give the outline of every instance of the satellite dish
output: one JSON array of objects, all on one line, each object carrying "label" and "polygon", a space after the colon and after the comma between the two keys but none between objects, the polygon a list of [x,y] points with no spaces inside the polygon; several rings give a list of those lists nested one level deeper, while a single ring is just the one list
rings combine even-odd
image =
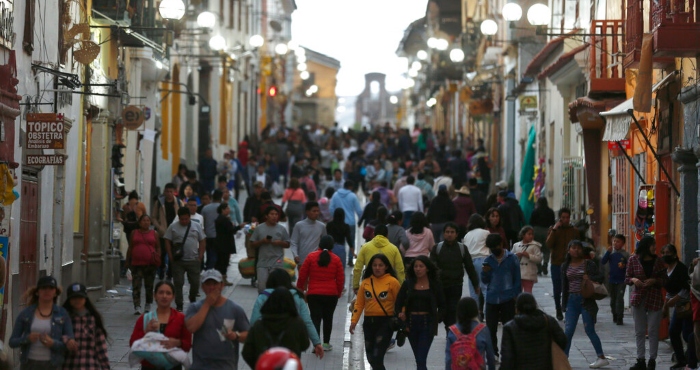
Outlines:
[{"label": "satellite dish", "polygon": [[279,22],[275,20],[271,20],[269,23],[270,27],[275,31],[277,32],[281,32],[282,31],[282,27],[280,23]]}]

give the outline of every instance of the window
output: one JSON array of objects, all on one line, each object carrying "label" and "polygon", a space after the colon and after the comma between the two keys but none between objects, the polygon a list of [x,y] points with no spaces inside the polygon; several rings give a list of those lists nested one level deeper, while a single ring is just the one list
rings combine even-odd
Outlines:
[{"label": "window", "polygon": [[580,219],[585,218],[586,200],[586,193],[585,171],[583,163],[583,157],[568,157],[563,159],[562,178],[563,195],[562,198],[562,206],[570,209],[572,212],[571,216],[572,222]]},{"label": "window", "polygon": [[624,235],[630,241],[630,216],[629,187],[631,167],[626,157],[611,157],[611,173],[612,195],[612,220],[611,224],[613,229],[618,233]]}]

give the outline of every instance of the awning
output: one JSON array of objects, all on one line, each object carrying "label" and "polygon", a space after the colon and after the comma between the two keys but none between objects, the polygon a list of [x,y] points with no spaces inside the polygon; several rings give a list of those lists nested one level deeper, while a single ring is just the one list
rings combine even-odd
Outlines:
[{"label": "awning", "polygon": [[604,117],[606,124],[604,134],[602,140],[605,141],[619,141],[627,139],[631,118],[627,112],[628,109],[633,109],[633,99],[631,98],[608,111],[599,113]]}]

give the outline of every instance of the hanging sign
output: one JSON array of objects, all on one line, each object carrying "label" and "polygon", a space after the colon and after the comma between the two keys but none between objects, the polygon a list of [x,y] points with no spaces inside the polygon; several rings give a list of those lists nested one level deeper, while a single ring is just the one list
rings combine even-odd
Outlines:
[{"label": "hanging sign", "polygon": [[122,115],[122,119],[125,126],[128,130],[134,130],[139,128],[143,124],[144,120],[144,115],[143,110],[138,107],[133,105],[129,105],[123,109]]},{"label": "hanging sign", "polygon": [[523,111],[524,110],[538,109],[538,100],[536,95],[526,95],[520,97],[520,107]]},{"label": "hanging sign", "polygon": [[26,149],[65,149],[65,143],[64,118],[62,114],[50,113],[29,113],[27,117],[26,144]]},{"label": "hanging sign", "polygon": [[64,165],[65,160],[65,156],[60,154],[48,154],[30,155],[26,155],[25,164],[35,166],[58,165]]},{"label": "hanging sign", "polygon": [[[619,141],[623,149],[626,150],[630,149],[630,141],[629,139],[625,139]],[[608,149],[611,150],[616,150],[620,149],[616,141],[608,141]]]}]

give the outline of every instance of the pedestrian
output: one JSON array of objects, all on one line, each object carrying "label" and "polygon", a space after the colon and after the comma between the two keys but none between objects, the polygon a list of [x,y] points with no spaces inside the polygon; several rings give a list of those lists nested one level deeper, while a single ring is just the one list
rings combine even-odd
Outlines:
[{"label": "pedestrian", "polygon": [[[189,199],[185,205],[190,212],[190,219],[191,221],[199,224],[204,229],[204,220],[202,215],[196,212],[198,207],[196,201],[193,199]],[[179,218],[177,215],[171,224],[179,222]],[[160,246],[164,245],[164,241],[162,245]]]},{"label": "pedestrian", "polygon": [[239,225],[243,224],[243,221],[239,203],[236,198],[231,196],[231,192],[227,189],[228,190],[222,191],[222,203],[227,203],[230,209],[229,217],[231,221],[234,225]]},{"label": "pedestrian", "polygon": [[[261,204],[262,206],[261,195],[264,189],[263,183],[256,181],[253,185],[253,194],[249,194],[246,199],[244,206],[243,213],[243,222],[248,224],[259,221],[258,217]],[[250,258],[254,258],[254,256],[247,256]]]},{"label": "pedestrian", "polygon": [[406,180],[406,185],[399,190],[397,195],[398,199],[399,208],[403,215],[403,226],[406,230],[410,225],[411,216],[416,212],[424,212],[422,194],[420,189],[414,185],[415,183],[415,178],[411,175],[409,175]]},{"label": "pedestrian", "polygon": [[[664,300],[662,293],[662,289],[667,278],[665,265],[660,257],[659,259],[655,253],[656,242],[652,236],[645,236],[638,243],[634,254],[629,259],[624,283],[635,286],[630,295],[630,304],[634,321],[637,352],[637,362],[630,370],[640,370],[655,369],[659,338],[659,328],[662,317]],[[649,344],[649,362],[645,362],[645,347],[647,332]]]},{"label": "pedestrian", "polygon": [[67,351],[63,366],[64,370],[73,369],[110,370],[110,365],[107,353],[107,333],[104,326],[102,317],[88,297],[86,287],[79,283],[73,283],[67,289],[67,298],[63,306],[70,317],[75,338],[65,341]]},{"label": "pedestrian", "polygon": [[194,191],[193,187],[189,184],[185,184],[182,193],[179,194],[179,198],[183,203],[187,203],[190,199],[197,201],[197,205],[201,205],[201,200],[198,194]]},{"label": "pedestrian", "polygon": [[376,254],[384,254],[391,265],[393,270],[399,283],[403,283],[405,278],[404,265],[401,254],[398,248],[389,242],[386,236],[388,232],[388,228],[384,225],[380,225],[375,228],[375,235],[373,239],[362,246],[358,255],[353,272],[353,289],[357,295],[360,284],[360,279],[363,269],[368,270],[371,266],[372,257]]},{"label": "pedestrian", "polygon": [[512,248],[513,254],[514,252],[520,262],[521,282],[523,291],[532,294],[533,285],[537,282],[537,268],[542,258],[541,246],[538,242],[534,240],[534,229],[530,226],[524,226],[519,233],[519,237],[520,241],[515,243]]},{"label": "pedestrian", "polygon": [[489,329],[495,354],[498,358],[497,331],[499,322],[504,324],[513,319],[515,312],[515,299],[522,291],[520,267],[517,257],[511,252],[502,247],[502,237],[498,234],[491,233],[486,240],[486,245],[492,253],[484,261],[480,278],[487,288],[485,296],[486,305],[485,310],[486,323]]},{"label": "pedestrian", "polygon": [[159,235],[157,231],[151,229],[151,217],[145,213],[139,220],[139,228],[131,233],[129,237],[130,243],[127,251],[125,264],[127,268],[131,270],[132,278],[132,296],[135,315],[141,315],[141,292],[142,282],[145,287],[145,304],[144,308],[146,312],[150,311],[153,300],[153,287],[158,267],[161,265],[161,248]]},{"label": "pedestrian", "polygon": [[187,175],[188,169],[186,165],[186,164],[181,163],[178,165],[178,169],[177,173],[173,176],[171,183],[175,185],[176,189],[179,189],[180,185],[186,182],[187,182]]},{"label": "pedestrian", "polygon": [[367,242],[371,240],[374,236],[374,232],[375,228],[379,225],[387,225],[388,210],[381,204],[377,209],[376,214],[374,219],[366,225],[363,231],[363,239]]},{"label": "pedestrian", "polygon": [[376,219],[377,211],[378,208],[383,206],[381,202],[381,194],[377,191],[373,191],[370,197],[370,202],[366,205],[358,222],[358,227],[363,228],[367,226]]},{"label": "pedestrian", "polygon": [[213,157],[213,152],[211,148],[207,148],[204,153],[198,164],[198,169],[199,175],[202,180],[203,191],[208,193],[215,189],[215,183],[217,172],[217,161]]},{"label": "pedestrian", "polygon": [[539,309],[533,294],[523,292],[516,300],[516,314],[514,318],[503,326],[503,333],[501,345],[501,368],[516,370],[555,370],[552,360],[552,346],[556,344],[562,352],[565,348],[567,343],[567,337],[555,319]]},{"label": "pedestrian", "polygon": [[529,223],[534,229],[534,239],[542,245],[542,250],[543,258],[538,268],[538,274],[542,274],[546,276],[548,273],[548,266],[550,258],[550,250],[546,245],[546,241],[550,226],[551,227],[556,223],[554,211],[548,206],[548,202],[546,196],[538,198],[534,209],[531,214]]},{"label": "pedestrian", "polygon": [[[664,286],[666,293],[666,299],[663,308],[663,317],[669,317],[669,310],[672,306],[674,309],[669,328],[669,336],[676,360],[671,369],[683,369],[687,365],[691,368],[697,368],[697,359],[694,347],[694,343],[691,340],[693,333],[692,311],[689,294],[690,290],[687,266],[679,261],[676,247],[672,244],[667,244],[662,249],[662,256],[661,258],[666,265],[666,273],[668,277]],[[684,352],[683,339],[688,343],[688,350]]]},{"label": "pedestrian", "polygon": [[290,234],[293,234],[293,230],[297,222],[301,221],[304,213],[304,204],[308,201],[304,191],[301,187],[298,178],[292,176],[289,182],[289,186],[285,191],[282,199],[282,203],[281,207],[284,208],[287,204],[286,212],[288,219],[289,228]]},{"label": "pedestrian", "polygon": [[[209,193],[203,193],[200,198],[201,202],[202,203],[197,206],[197,214],[201,214],[204,207],[212,203],[212,195]],[[202,226],[203,224],[203,218],[202,220]]]},{"label": "pedestrian", "polygon": [[[185,315],[171,307],[175,297],[175,289],[173,284],[166,280],[161,280],[156,284],[155,289],[156,310],[145,314],[139,317],[136,322],[128,344],[132,346],[134,342],[144,337],[146,333],[151,332],[162,334],[169,339],[163,342],[163,346],[167,349],[177,348],[181,349],[185,352],[189,352],[192,346],[192,335],[185,325]],[[158,369],[154,366],[145,360],[141,362],[142,369]],[[181,370],[182,366],[175,366],[173,370]]]},{"label": "pedestrian", "polygon": [[27,307],[20,311],[15,321],[9,341],[10,348],[20,348],[20,370],[49,370],[60,369],[64,363],[66,347],[64,340],[70,340],[74,339],[73,327],[68,312],[62,307],[57,305],[58,297],[61,293],[61,289],[57,284],[56,279],[51,276],[43,276],[38,281],[36,286],[28,289],[21,298]]},{"label": "pedestrian", "polygon": [[602,266],[609,262],[609,289],[611,310],[613,317],[613,321],[618,325],[623,325],[624,307],[624,297],[627,286],[624,281],[629,258],[629,254],[624,248],[626,241],[625,235],[617,234],[612,238],[612,246],[608,248],[601,261]]},{"label": "pedestrian", "polygon": [[395,302],[401,285],[395,271],[386,255],[377,253],[368,260],[368,266],[362,274],[362,282],[357,293],[357,299],[354,306],[349,333],[354,334],[356,326],[362,313],[364,312],[363,330],[365,341],[365,352],[369,363],[373,370],[385,370],[384,357],[389,346],[394,329],[389,325],[395,315]]},{"label": "pedestrian", "polygon": [[224,286],[231,286],[234,284],[227,280],[227,271],[229,266],[231,254],[236,253],[236,245],[234,235],[243,227],[240,225],[234,226],[230,218],[231,209],[227,203],[220,203],[217,209],[218,218],[215,221],[216,234],[215,243],[215,250],[217,254],[215,269],[219,271],[223,277]]},{"label": "pedestrian", "polygon": [[201,278],[203,291],[207,297],[190,305],[185,316],[186,329],[193,333],[192,358],[192,365],[189,369],[198,370],[205,369],[209,370],[216,369],[237,369],[239,357],[239,343],[244,343],[248,335],[249,321],[243,309],[237,304],[222,295],[222,291],[224,287],[222,275],[214,269],[203,271]]},{"label": "pedestrian", "polygon": [[[595,298],[584,298],[581,293],[585,280],[589,280],[599,283],[603,283],[603,275],[593,261],[584,258],[582,241],[572,240],[568,246],[565,260],[561,267],[563,290],[562,304],[566,308],[565,331],[567,338],[566,355],[569,356],[572,341],[580,316],[582,317],[585,331],[598,357],[595,362],[590,364],[589,368],[598,368],[606,366],[610,363],[605,357],[600,339],[595,330],[598,308]],[[644,344],[644,334],[642,334],[642,347]],[[650,330],[650,338],[652,333]]]},{"label": "pedestrian", "polygon": [[[481,363],[473,364],[479,366],[473,368],[493,370],[496,370],[496,360],[491,339],[490,329],[478,320],[479,313],[476,300],[470,297],[464,297],[459,300],[456,306],[456,323],[448,327],[447,338],[445,352],[445,369],[451,369],[458,368],[459,365],[453,364],[452,351],[453,346],[460,336],[465,335],[473,335],[473,341],[476,346],[476,350],[482,359]],[[473,369],[464,364],[462,364],[464,369]]]},{"label": "pedestrian", "polygon": [[500,211],[496,208],[490,208],[486,213],[484,218],[486,223],[487,229],[491,233],[497,233],[502,236],[503,244],[503,248],[509,250],[511,246],[507,244],[507,237],[501,221],[502,215]]},{"label": "pedestrian", "polygon": [[[490,250],[486,246],[486,239],[490,233],[486,228],[486,223],[483,217],[478,214],[471,214],[467,228],[467,232],[463,240],[463,244],[468,248],[468,251],[472,258],[472,262],[477,276],[481,275],[484,260],[491,254]],[[470,296],[476,299],[478,296],[479,317],[483,322],[484,313],[483,311],[485,302],[484,297],[486,290],[486,285],[481,281],[479,291],[475,290],[473,284],[469,284]]]},{"label": "pedestrian", "polygon": [[[175,197],[176,188],[174,184],[169,183],[164,186],[163,194],[154,202],[152,209],[152,223],[161,238],[160,243],[161,247],[165,245],[164,235],[169,226],[173,223],[178,213],[179,208],[183,207],[184,203]],[[172,260],[169,259],[164,247],[161,252],[161,265],[158,271],[158,276],[161,280],[165,277],[172,280]]]},{"label": "pedestrian", "polygon": [[263,224],[266,220],[265,213],[266,209],[271,206],[277,209],[278,213],[278,221],[283,222],[287,220],[287,217],[281,206],[277,204],[273,201],[269,192],[261,192],[261,203],[258,215],[258,222]]},{"label": "pedestrian", "polygon": [[503,227],[507,238],[506,242],[509,249],[518,239],[518,232],[521,227],[525,225],[525,217],[517,199],[509,195],[508,191],[503,190],[498,193],[497,200],[499,204],[498,209],[501,216],[501,224]]},{"label": "pedestrian", "polygon": [[319,204],[320,215],[320,219],[323,223],[327,223],[331,221],[333,217],[330,211],[330,201],[335,191],[333,188],[326,188],[325,192],[318,202]]},{"label": "pedestrian", "polygon": [[478,180],[474,178],[470,178],[467,182],[470,193],[471,198],[475,204],[476,213],[483,216],[486,212],[488,208],[486,207],[487,199],[487,193],[478,188]]},{"label": "pedestrian", "polygon": [[271,292],[269,297],[260,310],[262,315],[260,320],[253,323],[243,349],[242,355],[247,364],[252,368],[258,368],[256,364],[261,355],[270,348],[277,347],[287,348],[298,356],[309,347],[309,337],[296,309],[292,295],[285,287],[277,287]]},{"label": "pedestrian", "polygon": [[323,342],[322,346],[324,351],[331,351],[334,347],[330,344],[330,340],[333,324],[333,316],[339,299],[343,294],[345,278],[344,265],[339,257],[332,253],[335,242],[333,237],[325,234],[320,240],[318,249],[309,254],[301,267],[296,285],[299,290],[306,293],[307,301],[316,332],[321,336],[321,325],[323,321]]},{"label": "pedestrian", "polygon": [[443,322],[445,326],[445,330],[449,332],[449,327],[455,323],[457,319],[456,310],[457,304],[462,295],[464,276],[465,270],[473,288],[477,294],[480,292],[479,283],[480,280],[474,268],[471,256],[465,245],[458,241],[457,236],[457,224],[450,222],[445,225],[443,232],[443,241],[435,245],[431,252],[430,257],[440,271],[440,281],[445,299],[445,312],[443,316]]},{"label": "pedestrian", "polygon": [[258,291],[260,293],[265,289],[268,276],[270,272],[276,268],[281,268],[283,263],[284,255],[284,249],[290,246],[289,235],[283,226],[278,224],[279,213],[276,207],[270,206],[266,209],[264,214],[266,221],[258,226],[253,233],[250,240],[251,246],[257,250],[256,264]]},{"label": "pedestrian", "polygon": [[443,184],[444,185],[438,186],[437,195],[431,202],[426,216],[428,221],[436,243],[442,242],[442,231],[446,223],[455,220],[457,210],[452,200],[450,199],[447,186]]},{"label": "pedestrian", "polygon": [[435,242],[432,231],[429,227],[426,217],[422,212],[416,212],[413,216],[411,222],[411,227],[406,231],[406,235],[409,240],[409,247],[403,251],[404,259],[404,266],[411,264],[412,260],[418,256],[429,256],[432,248],[435,244]]},{"label": "pedestrian", "polygon": [[292,294],[296,309],[305,326],[308,337],[314,347],[314,352],[319,358],[323,358],[324,350],[319,335],[312,320],[310,310],[303,292],[292,285],[292,281],[288,272],[280,267],[270,271],[270,275],[266,283],[265,290],[259,294],[254,304],[250,319],[250,322],[254,324],[261,318],[261,309],[269,298],[273,291],[277,288],[282,287],[287,289]]},{"label": "pedestrian", "polygon": [[206,236],[206,260],[202,267],[202,271],[215,268],[217,258],[216,247],[216,220],[218,216],[217,210],[222,201],[223,193],[221,190],[217,189],[212,192],[212,202],[204,206],[201,211],[204,222],[204,232]]},{"label": "pedestrian", "polygon": [[[334,242],[333,253],[338,256],[343,264],[347,262],[349,266],[352,266],[353,252],[354,248],[350,244],[350,227],[345,222],[345,214],[343,208],[337,208],[333,214],[333,219],[326,224],[326,233],[334,238]],[[350,249],[349,250],[350,255],[347,254],[345,245],[347,241]]]},{"label": "pedestrian", "polygon": [[456,191],[457,196],[453,200],[454,205],[456,208],[456,212],[454,220],[458,227],[458,239],[462,239],[466,233],[468,222],[472,214],[476,213],[476,209],[474,203],[471,198],[469,189],[467,186],[463,186]]},{"label": "pedestrian", "polygon": [[330,207],[330,211],[334,213],[337,208],[343,208],[345,215],[345,222],[349,228],[348,240],[350,249],[348,253],[348,266],[353,266],[352,258],[355,254],[356,227],[355,216],[360,217],[362,213],[362,209],[358,200],[354,192],[355,183],[349,180],[344,183],[344,188],[336,191],[331,199]]},{"label": "pedestrian", "polygon": [[406,279],[402,285],[397,297],[394,312],[398,312],[398,316],[405,324],[405,329],[408,333],[408,339],[416,361],[416,369],[421,370],[427,370],[427,357],[434,338],[438,332],[438,325],[445,308],[445,300],[444,293],[439,281],[437,266],[427,257],[422,255],[416,257],[406,272]]},{"label": "pedestrian", "polygon": [[556,317],[559,321],[564,319],[562,311],[561,295],[562,289],[562,278],[561,274],[564,270],[560,269],[567,255],[568,244],[573,240],[577,240],[579,234],[578,230],[573,227],[570,222],[571,211],[567,208],[561,208],[558,212],[559,219],[550,229],[546,241],[546,246],[551,252],[551,276],[553,288],[553,297],[555,301]]},{"label": "pedestrian", "polygon": [[308,201],[305,206],[306,218],[298,222],[295,226],[291,236],[290,244],[290,248],[296,264],[300,268],[308,254],[316,250],[320,242],[322,236],[326,235],[326,225],[318,219],[320,215],[320,208],[318,203],[314,201]]},{"label": "pedestrian", "polygon": [[[205,249],[205,235],[202,229],[202,226],[190,220],[190,211],[186,208],[180,208],[178,211],[179,221],[170,225],[165,233],[165,248],[170,259],[173,263],[173,280],[175,288],[175,297],[176,307],[178,311],[182,312],[183,308],[183,295],[184,277],[186,273],[190,284],[189,297],[190,304],[195,302],[199,291],[199,280]],[[179,249],[182,253],[176,253]]]},{"label": "pedestrian", "polygon": [[131,210],[135,213],[137,218],[139,218],[146,213],[146,207],[144,203],[139,200],[139,196],[135,189],[129,193],[128,198],[128,203],[130,206]]},{"label": "pedestrian", "polygon": [[333,177],[331,181],[327,182],[326,187],[327,185],[326,189],[331,188],[333,188],[335,192],[336,191],[337,191],[344,188],[344,184],[343,173],[340,169],[335,169],[333,172]]}]

